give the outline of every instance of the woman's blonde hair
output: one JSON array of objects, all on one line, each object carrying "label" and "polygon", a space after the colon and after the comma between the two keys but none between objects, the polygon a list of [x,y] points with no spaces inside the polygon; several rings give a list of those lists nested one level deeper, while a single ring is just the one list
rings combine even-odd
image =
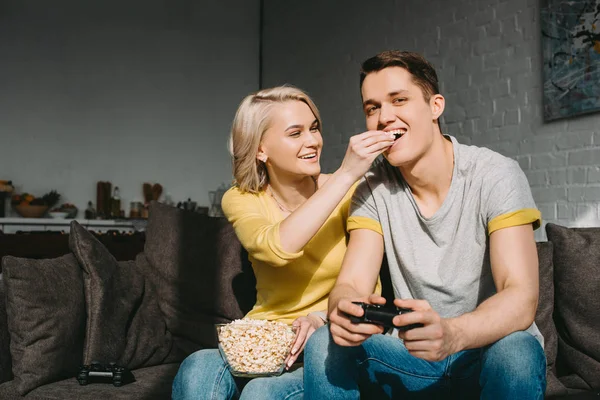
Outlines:
[{"label": "woman's blonde hair", "polygon": [[268,174],[265,164],[257,159],[258,149],[264,134],[270,126],[272,108],[276,105],[288,101],[301,101],[309,107],[316,118],[320,130],[322,125],[320,115],[314,103],[306,93],[299,89],[288,85],[262,90],[247,96],[241,103],[233,120],[229,143],[229,150],[232,157],[235,183],[241,191],[255,193],[261,190],[268,182]]}]

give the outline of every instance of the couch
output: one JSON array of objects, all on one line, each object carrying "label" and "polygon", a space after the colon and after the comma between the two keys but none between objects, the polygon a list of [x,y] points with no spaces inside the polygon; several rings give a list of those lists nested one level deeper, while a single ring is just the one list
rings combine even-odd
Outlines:
[{"label": "couch", "polygon": [[[144,247],[134,260],[119,261],[92,235],[76,223],[72,223],[69,238],[69,252],[56,258],[39,260],[9,256],[3,258],[0,279],[0,399],[169,399],[172,381],[183,358],[198,349],[216,347],[215,324],[242,317],[255,302],[255,280],[245,252],[228,222],[222,218],[214,218],[152,202]],[[600,290],[600,228],[574,229],[548,224],[546,228],[550,240],[538,244],[540,267],[540,301],[536,320],[545,337],[548,368],[547,397],[600,398],[600,308],[597,303]],[[117,362],[130,367],[136,381],[120,387],[99,383],[80,386],[75,378],[81,364],[96,360]],[[383,267],[384,294],[390,294],[389,275]]]}]

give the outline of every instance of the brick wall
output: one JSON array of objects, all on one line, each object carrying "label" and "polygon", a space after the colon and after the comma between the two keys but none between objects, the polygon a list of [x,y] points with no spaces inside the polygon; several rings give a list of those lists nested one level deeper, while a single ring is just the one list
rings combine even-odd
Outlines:
[{"label": "brick wall", "polygon": [[[267,87],[287,82],[306,89],[314,98],[323,116],[325,148],[322,166],[327,171],[335,170],[343,158],[348,137],[364,130],[358,85],[358,73],[360,62],[382,50],[394,48],[421,52],[436,66],[447,105],[444,115],[444,131],[455,136],[462,142],[490,148],[517,160],[528,177],[536,203],[542,212],[544,220],[571,226],[600,225],[600,113],[547,123],[542,119],[542,87],[540,10],[538,0],[409,0],[324,2],[316,0],[293,2],[265,0],[263,35],[263,86]],[[540,229],[536,236],[541,239],[545,236]]]}]

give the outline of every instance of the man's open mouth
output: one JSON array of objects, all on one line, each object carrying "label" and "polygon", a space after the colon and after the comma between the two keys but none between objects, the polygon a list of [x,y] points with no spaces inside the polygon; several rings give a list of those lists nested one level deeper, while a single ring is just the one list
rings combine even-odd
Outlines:
[{"label": "man's open mouth", "polygon": [[401,137],[407,132],[407,130],[403,128],[399,128],[401,129],[390,130],[392,131],[387,131],[388,133],[393,135],[395,140],[399,139]]}]

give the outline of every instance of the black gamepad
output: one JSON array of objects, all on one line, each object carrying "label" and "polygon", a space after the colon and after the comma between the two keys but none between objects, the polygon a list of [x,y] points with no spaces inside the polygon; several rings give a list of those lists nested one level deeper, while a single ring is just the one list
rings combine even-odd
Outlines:
[{"label": "black gamepad", "polygon": [[353,302],[353,303],[362,307],[364,311],[362,318],[352,315],[348,315],[352,323],[368,323],[380,325],[387,328],[396,328],[402,331],[424,326],[421,323],[413,324],[401,327],[395,326],[392,321],[395,316],[411,312],[414,310],[392,306],[371,304],[360,302]]},{"label": "black gamepad", "polygon": [[113,362],[112,362],[107,365],[102,364],[98,362],[93,362],[89,365],[85,365],[81,366],[77,379],[80,385],[86,385],[89,383],[103,382],[107,383],[111,382],[114,386],[118,387],[135,380],[131,372],[126,367],[120,366]]}]

